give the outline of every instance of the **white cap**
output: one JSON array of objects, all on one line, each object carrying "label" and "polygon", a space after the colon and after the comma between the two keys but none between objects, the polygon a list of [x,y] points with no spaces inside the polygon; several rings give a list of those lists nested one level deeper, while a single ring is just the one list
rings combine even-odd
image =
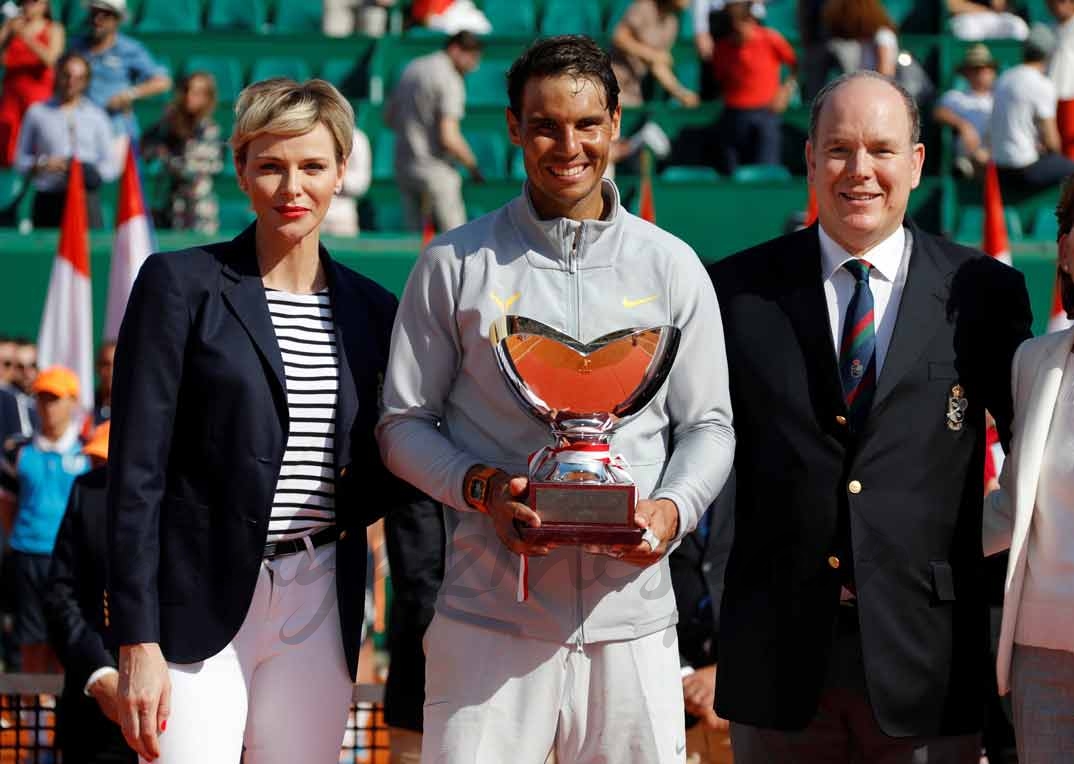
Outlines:
[{"label": "white cap", "polygon": [[126,0],[88,0],[87,6],[91,9],[97,8],[112,12],[125,19],[127,13],[127,9]]}]

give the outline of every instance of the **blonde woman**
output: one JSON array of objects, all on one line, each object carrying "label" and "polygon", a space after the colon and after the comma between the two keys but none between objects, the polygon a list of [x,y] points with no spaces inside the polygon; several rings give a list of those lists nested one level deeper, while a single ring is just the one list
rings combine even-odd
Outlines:
[{"label": "blonde woman", "polygon": [[[1001,694],[1011,691],[1019,763],[1024,764],[1057,764],[1069,762],[1074,748],[1074,576],[1074,448],[1074,328],[1025,341],[1014,355],[1011,386],[1014,405],[1011,449],[1000,477],[1001,488],[986,496],[984,507],[984,552],[989,555],[1010,547],[1001,631],[997,653],[997,680]],[[1058,269],[1063,305],[1069,315],[1074,314],[1074,179],[1067,178],[1057,210],[1059,226]]]},{"label": "blonde woman", "polygon": [[376,519],[397,485],[383,470],[372,433],[377,414],[377,386],[387,355],[395,299],[381,287],[336,263],[318,241],[321,221],[342,184],[355,118],[346,100],[327,82],[275,79],[251,85],[239,96],[232,145],[239,185],[249,198],[257,220],[234,240],[148,258],[135,284],[119,337],[115,359],[109,495],[111,578],[104,611],[119,646],[119,717],[126,741],[146,760],[175,764],[234,764],[245,747],[245,764],[326,764],[337,762],[356,671],[362,619],[367,525]]}]

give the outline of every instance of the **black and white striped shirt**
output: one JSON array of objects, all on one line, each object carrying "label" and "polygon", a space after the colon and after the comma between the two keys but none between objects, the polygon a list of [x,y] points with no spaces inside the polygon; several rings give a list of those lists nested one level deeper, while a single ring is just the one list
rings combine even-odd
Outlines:
[{"label": "black and white striped shirt", "polygon": [[338,361],[333,317],[328,291],[323,290],[314,294],[296,294],[266,288],[266,298],[284,365],[290,425],[285,452],[274,496],[267,539],[271,542],[299,538],[335,524],[335,417],[338,393]]}]

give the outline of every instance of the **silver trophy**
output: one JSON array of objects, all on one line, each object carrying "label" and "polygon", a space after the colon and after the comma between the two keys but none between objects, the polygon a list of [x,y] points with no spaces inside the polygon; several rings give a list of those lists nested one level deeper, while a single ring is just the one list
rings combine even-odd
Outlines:
[{"label": "silver trophy", "polygon": [[541,528],[519,526],[519,533],[526,542],[585,544],[639,544],[644,531],[633,523],[637,494],[624,460],[610,451],[611,433],[625,421],[643,410],[662,386],[672,367],[681,333],[676,326],[624,329],[584,343],[530,318],[508,314],[491,323],[489,334],[499,368],[518,400],[533,416],[549,425],[555,444],[540,449],[530,458],[528,503],[541,518]]}]

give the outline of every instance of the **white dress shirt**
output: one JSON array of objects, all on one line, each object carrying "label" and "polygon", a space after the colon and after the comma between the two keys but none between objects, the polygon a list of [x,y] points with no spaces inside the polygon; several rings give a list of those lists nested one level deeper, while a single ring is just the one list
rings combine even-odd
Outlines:
[{"label": "white dress shirt", "polygon": [[[874,303],[874,327],[876,351],[876,377],[879,379],[892,336],[906,279],[909,253],[905,252],[906,232],[901,225],[894,233],[861,256],[874,267],[870,270],[869,283]],[[837,363],[846,311],[854,292],[856,278],[842,265],[853,258],[818,225],[821,252],[823,283]]]}]

